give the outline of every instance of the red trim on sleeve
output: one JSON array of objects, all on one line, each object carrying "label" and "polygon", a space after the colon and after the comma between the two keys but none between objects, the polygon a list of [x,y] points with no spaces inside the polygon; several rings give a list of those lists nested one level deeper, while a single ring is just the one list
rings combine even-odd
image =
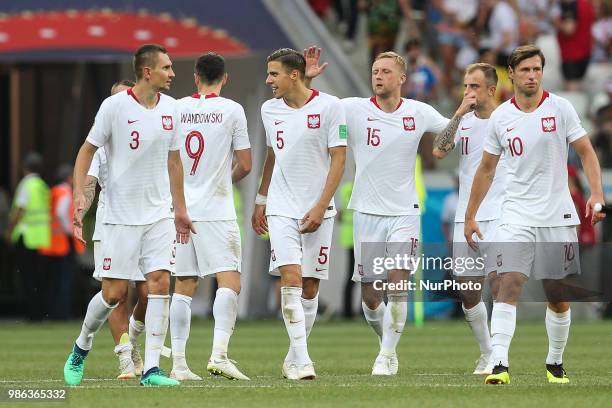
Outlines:
[{"label": "red trim on sleeve", "polygon": [[[536,108],[536,109],[540,107],[542,105],[546,98],[550,96],[549,92],[546,90],[544,90],[541,98]],[[522,111],[522,110],[518,105],[516,101],[516,97],[514,95],[511,99],[511,102],[518,110]]]},{"label": "red trim on sleeve", "polygon": [[[382,109],[377,102],[376,97],[377,96],[372,96],[370,99],[370,100],[378,109],[382,110]],[[400,100],[397,106],[394,111],[396,111],[402,105],[403,101],[403,100],[401,97]]]}]

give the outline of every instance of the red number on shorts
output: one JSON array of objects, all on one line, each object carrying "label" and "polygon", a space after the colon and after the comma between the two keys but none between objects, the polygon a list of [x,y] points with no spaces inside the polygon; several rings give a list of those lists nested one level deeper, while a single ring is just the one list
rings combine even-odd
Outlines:
[{"label": "red number on shorts", "polygon": [[367,138],[367,145],[370,145],[375,147],[380,145],[380,129],[373,129],[368,127],[367,129],[368,133]]},{"label": "red number on shorts", "polygon": [[411,256],[415,256],[419,240],[416,238],[411,238]]},{"label": "red number on shorts", "polygon": [[508,143],[508,146],[512,157],[517,156],[521,156],[523,152],[523,145],[522,141],[520,137],[516,137],[511,139],[509,138],[507,139]]},{"label": "red number on shorts", "polygon": [[280,138],[280,134],[285,133],[281,130],[278,130],[277,133],[276,137],[277,147],[279,149],[283,149],[284,147],[284,140],[281,136]]},{"label": "red number on shorts", "polygon": [[328,259],[328,255],[326,252],[329,248],[330,247],[322,246],[321,245],[318,260],[319,264],[323,265],[327,263]]},{"label": "red number on shorts", "polygon": [[[192,131],[187,135],[185,143],[186,153],[188,157],[194,160],[191,168],[190,175],[194,175],[196,171],[201,157],[204,151],[204,137],[200,132],[196,131]],[[197,148],[194,152],[192,149],[191,141],[195,139],[197,140]]]},{"label": "red number on shorts", "polygon": [[566,262],[570,262],[574,260],[575,258],[575,251],[572,243],[568,244],[564,244],[565,260]]},{"label": "red number on shorts", "polygon": [[463,155],[467,155],[468,153],[468,147],[469,137],[461,137],[461,154]]},{"label": "red number on shorts", "polygon": [[132,131],[131,136],[132,136],[132,140],[129,145],[132,150],[134,150],[138,148],[139,146],[139,135],[138,131]]}]

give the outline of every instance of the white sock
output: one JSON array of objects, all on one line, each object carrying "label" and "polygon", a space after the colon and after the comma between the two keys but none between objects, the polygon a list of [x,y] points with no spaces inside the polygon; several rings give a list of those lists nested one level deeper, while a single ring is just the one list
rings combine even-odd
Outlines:
[{"label": "white sock", "polygon": [[237,308],[238,296],[236,292],[229,288],[220,288],[216,291],[216,295],[213,307],[213,315],[215,323],[212,350],[212,357],[216,359],[227,359],[227,354],[229,341],[234,329],[237,315]]},{"label": "white sock", "polygon": [[478,342],[481,354],[490,354],[492,350],[491,337],[489,330],[487,318],[487,310],[484,302],[480,301],[479,303],[470,309],[466,309],[462,303],[462,308],[464,312],[466,321],[470,327],[474,335]]},{"label": "white sock", "polygon": [[295,361],[299,364],[306,364],[311,362],[307,348],[307,342],[304,311],[301,300],[302,288],[296,287],[281,287],[281,308],[283,317],[290,341],[290,346],[295,357]]},{"label": "white sock", "polygon": [[306,335],[308,338],[310,334],[316,319],[318,307],[318,293],[314,298],[310,299],[301,298],[301,302],[304,310],[305,322]]},{"label": "white sock", "polygon": [[563,354],[567,341],[569,333],[571,321],[571,309],[569,309],[565,312],[561,313],[556,313],[547,307],[546,314],[545,323],[549,341],[549,349],[545,364],[562,364],[563,358]]},{"label": "white sock", "polygon": [[505,303],[497,302],[493,306],[491,322],[492,346],[492,358],[495,365],[502,365],[509,368],[508,354],[510,345],[516,326],[516,306]]},{"label": "white sock", "polygon": [[187,367],[185,359],[185,352],[187,339],[189,338],[191,317],[191,304],[192,298],[183,294],[173,293],[172,300],[170,307],[170,321],[171,343],[173,363],[173,367],[178,367],[182,368]]},{"label": "white sock", "polygon": [[[316,319],[318,307],[318,293],[313,299],[309,299],[301,298],[302,305],[304,310],[306,335],[308,339],[309,336]],[[293,353],[291,346],[290,346],[287,354],[284,361],[294,361],[296,358]]]},{"label": "white sock", "polygon": [[167,322],[169,314],[170,295],[158,295],[148,294],[148,303],[145,318],[145,329],[146,335],[144,367],[142,372],[146,373],[150,369],[154,367],[159,367],[159,361],[167,327]]},{"label": "white sock", "polygon": [[94,335],[102,326],[114,308],[116,308],[118,304],[112,306],[104,301],[101,290],[90,300],[82,326],[81,332],[76,341],[76,345],[83,350],[91,350]]},{"label": "white sock", "polygon": [[368,324],[375,332],[379,338],[381,342],[383,333],[383,319],[385,314],[386,308],[386,304],[382,301],[377,308],[373,310],[368,308],[365,302],[362,301],[362,307],[364,314],[366,320]]},{"label": "white sock", "polygon": [[383,320],[383,333],[381,343],[381,353],[388,354],[395,354],[396,348],[404,328],[407,316],[407,296],[404,294],[388,294],[388,301]]},{"label": "white sock", "polygon": [[129,326],[128,330],[130,341],[132,344],[136,344],[138,336],[144,331],[145,327],[144,323],[140,321],[135,319],[133,315],[131,315],[129,321]]}]

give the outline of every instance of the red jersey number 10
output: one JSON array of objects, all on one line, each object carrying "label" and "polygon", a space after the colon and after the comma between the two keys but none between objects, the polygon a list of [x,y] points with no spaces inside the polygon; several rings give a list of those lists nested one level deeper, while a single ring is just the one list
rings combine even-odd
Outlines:
[{"label": "red jersey number 10", "polygon": [[[191,168],[190,175],[195,175],[199,162],[204,151],[204,137],[200,132],[196,131],[191,131],[186,138],[185,145],[186,153],[189,158],[193,159],[193,163]],[[197,146],[194,151],[192,147],[192,141],[197,141]]]}]

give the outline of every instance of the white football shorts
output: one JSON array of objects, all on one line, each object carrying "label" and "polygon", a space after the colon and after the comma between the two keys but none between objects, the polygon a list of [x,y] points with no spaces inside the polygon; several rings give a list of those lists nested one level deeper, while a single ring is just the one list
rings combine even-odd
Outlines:
[{"label": "white football shorts", "polygon": [[[354,243],[355,265],[352,281],[360,282],[364,276],[364,263],[367,258],[394,258],[398,255],[418,256],[418,244],[420,237],[420,216],[416,215],[386,216],[363,213],[355,211],[353,217],[354,230],[353,231]],[[368,256],[364,253],[366,249],[362,244],[368,245]],[[368,274],[366,265],[366,274]]]},{"label": "white football shorts", "polygon": [[458,277],[483,277],[497,270],[497,264],[496,266],[498,252],[497,239],[497,232],[501,223],[501,219],[478,221],[478,226],[484,238],[481,241],[475,233],[473,239],[478,245],[478,250],[476,251],[469,247],[464,235],[464,222],[456,222],[454,226],[453,241],[453,256],[454,262],[457,267],[453,270],[453,274]]},{"label": "white football shorts", "polygon": [[174,253],[176,232],[173,219],[166,218],[152,224],[135,226],[129,225],[104,224],[104,237],[100,244],[99,257],[101,264],[97,278],[108,278],[132,280],[136,271],[141,271],[143,275],[159,270],[174,271],[175,263]]},{"label": "white football shorts", "polygon": [[314,232],[304,234],[300,233],[299,219],[272,215],[267,217],[271,247],[270,274],[277,276],[281,275],[278,268],[285,265],[296,264],[301,266],[302,277],[327,280],[329,271],[331,247],[334,221],[333,217],[325,218],[319,228]]},{"label": "white football shorts", "polygon": [[546,227],[536,227],[504,224],[499,227],[496,238],[498,242],[499,252],[496,258],[496,264],[498,268],[498,273],[515,272],[520,272],[529,278],[536,279],[561,279],[569,275],[580,273],[579,250],[576,227],[572,226]]},{"label": "white football shorts", "polygon": [[186,244],[176,244],[176,267],[173,276],[194,276],[205,277],[219,272],[230,271],[241,271],[241,240],[239,226],[235,220],[225,220],[223,221],[199,221],[193,223],[197,234],[190,234],[190,241]]}]

